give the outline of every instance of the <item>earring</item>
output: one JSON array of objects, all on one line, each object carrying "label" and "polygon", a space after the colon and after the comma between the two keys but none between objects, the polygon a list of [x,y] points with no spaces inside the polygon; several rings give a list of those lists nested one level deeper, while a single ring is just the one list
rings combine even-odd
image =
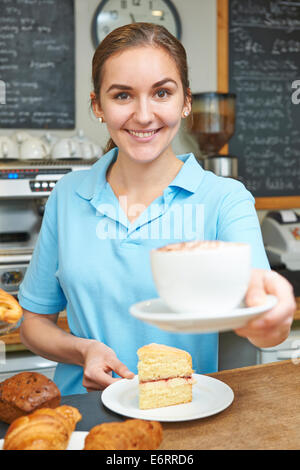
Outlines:
[{"label": "earring", "polygon": [[189,112],[187,111],[186,112],[185,110],[184,115],[186,118],[189,114]]},{"label": "earring", "polygon": [[104,118],[100,117],[98,119],[101,124],[103,123],[103,119]]}]

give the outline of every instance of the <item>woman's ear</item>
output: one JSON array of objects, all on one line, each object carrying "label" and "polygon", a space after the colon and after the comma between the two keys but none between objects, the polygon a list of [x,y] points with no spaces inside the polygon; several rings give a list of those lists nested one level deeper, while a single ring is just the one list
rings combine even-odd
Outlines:
[{"label": "woman's ear", "polygon": [[192,107],[192,93],[190,88],[188,88],[187,91],[187,95],[185,101],[185,108],[189,115],[191,113]]},{"label": "woman's ear", "polygon": [[91,92],[90,94],[91,104],[95,117],[98,118],[102,117],[103,119],[103,113],[100,104],[99,100],[97,100],[95,92]]},{"label": "woman's ear", "polygon": [[187,95],[186,93],[183,109],[182,112],[182,116],[183,118],[187,118],[190,114],[192,109],[192,96],[191,91],[188,87],[187,91]]}]

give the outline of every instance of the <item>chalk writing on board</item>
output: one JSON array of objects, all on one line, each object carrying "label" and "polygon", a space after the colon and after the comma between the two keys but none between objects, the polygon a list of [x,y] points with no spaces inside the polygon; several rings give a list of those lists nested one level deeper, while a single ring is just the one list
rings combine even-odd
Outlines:
[{"label": "chalk writing on board", "polygon": [[0,80],[6,84],[6,100],[5,105],[0,107],[0,128],[75,128],[75,62],[74,39],[74,0],[0,0]]},{"label": "chalk writing on board", "polygon": [[292,84],[292,89],[296,89],[294,90],[291,96],[292,103],[297,105],[300,104],[300,80],[295,80]]},{"label": "chalk writing on board", "polygon": [[229,90],[237,94],[236,131],[229,144],[230,153],[239,157],[239,173],[242,180],[255,196],[279,196],[300,194],[300,103],[300,45],[300,2],[280,2],[273,0],[248,0],[244,2],[232,0],[229,3]]},{"label": "chalk writing on board", "polygon": [[6,85],[4,81],[0,80],[0,104],[6,104]]}]

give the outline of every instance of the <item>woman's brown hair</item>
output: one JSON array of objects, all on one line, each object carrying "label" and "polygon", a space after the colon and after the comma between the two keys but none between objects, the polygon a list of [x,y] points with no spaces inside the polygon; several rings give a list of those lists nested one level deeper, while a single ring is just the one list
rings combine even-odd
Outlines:
[{"label": "woman's brown hair", "polygon": [[[94,100],[100,101],[100,92],[103,69],[106,60],[114,54],[121,52],[129,47],[148,46],[160,47],[167,51],[176,63],[181,78],[185,99],[191,98],[189,86],[187,58],[185,49],[179,40],[174,37],[165,27],[156,24],[139,22],[126,25],[118,28],[114,30],[104,38],[97,48],[94,54],[92,64],[92,76],[95,96]],[[105,152],[107,152],[116,146],[111,138],[106,145]]]}]

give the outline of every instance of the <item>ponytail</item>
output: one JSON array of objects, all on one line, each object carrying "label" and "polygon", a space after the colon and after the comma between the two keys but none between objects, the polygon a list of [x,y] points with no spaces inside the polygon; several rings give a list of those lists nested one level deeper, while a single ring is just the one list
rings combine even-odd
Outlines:
[{"label": "ponytail", "polygon": [[111,138],[110,138],[106,145],[105,149],[104,150],[104,154],[108,152],[114,148],[118,147],[117,146]]}]

